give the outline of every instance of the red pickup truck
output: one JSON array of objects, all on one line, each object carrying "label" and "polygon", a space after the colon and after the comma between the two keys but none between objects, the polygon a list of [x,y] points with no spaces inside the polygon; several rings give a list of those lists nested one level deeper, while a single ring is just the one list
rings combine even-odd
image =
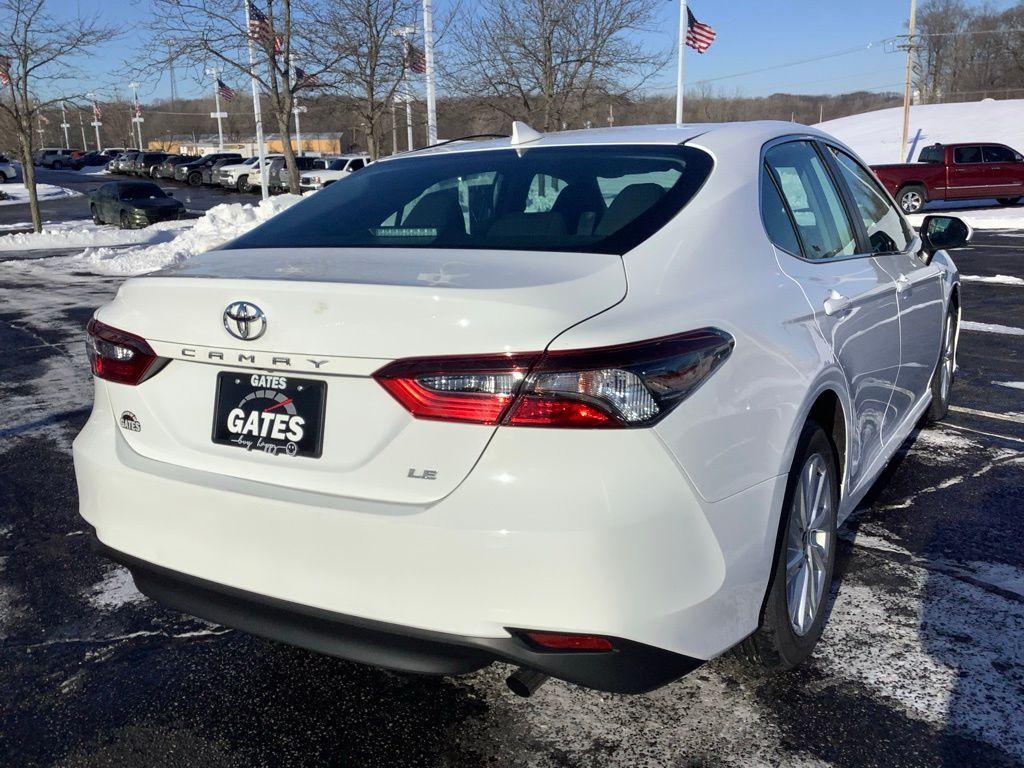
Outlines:
[{"label": "red pickup truck", "polygon": [[994,198],[1002,205],[1015,205],[1024,195],[1024,156],[1005,145],[990,143],[961,143],[957,144],[935,144],[921,149],[917,163],[872,166],[872,170],[895,198],[905,214],[917,213],[928,201]]}]

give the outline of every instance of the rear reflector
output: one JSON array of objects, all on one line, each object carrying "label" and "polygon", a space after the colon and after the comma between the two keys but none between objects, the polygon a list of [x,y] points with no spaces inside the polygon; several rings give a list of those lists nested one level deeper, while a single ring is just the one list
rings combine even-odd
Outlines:
[{"label": "rear reflector", "polygon": [[114,328],[92,318],[87,325],[87,352],[94,376],[109,381],[134,386],[155,374],[169,361],[165,358],[159,358],[144,339],[136,335]]},{"label": "rear reflector", "polygon": [[546,427],[605,428],[644,427],[656,423],[700,386],[729,356],[735,343],[730,335],[713,327],[641,342],[600,348],[507,355],[429,359],[420,358],[394,361],[373,375],[414,417],[495,425]]},{"label": "rear reflector", "polygon": [[522,631],[518,633],[532,644],[546,650],[563,651],[580,651],[603,652],[613,651],[614,647],[611,641],[607,638],[595,635],[558,633],[531,631]]}]

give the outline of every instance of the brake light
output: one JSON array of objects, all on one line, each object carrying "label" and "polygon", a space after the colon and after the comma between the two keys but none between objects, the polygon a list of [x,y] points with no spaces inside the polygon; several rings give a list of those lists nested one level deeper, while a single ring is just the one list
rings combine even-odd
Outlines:
[{"label": "brake light", "polygon": [[158,357],[146,341],[139,336],[114,328],[92,318],[87,325],[87,351],[93,374],[99,378],[110,381],[133,386],[156,374],[169,360]]},{"label": "brake light", "polygon": [[594,428],[644,427],[656,423],[687,397],[726,360],[735,344],[732,337],[721,330],[707,328],[637,343],[590,349],[476,357],[400,360],[385,366],[374,377],[413,415],[420,418],[516,426]]},{"label": "brake light", "polygon": [[573,651],[606,652],[615,650],[613,643],[606,637],[594,635],[545,632],[533,631],[523,631],[519,633],[531,644],[545,650],[564,651]]}]

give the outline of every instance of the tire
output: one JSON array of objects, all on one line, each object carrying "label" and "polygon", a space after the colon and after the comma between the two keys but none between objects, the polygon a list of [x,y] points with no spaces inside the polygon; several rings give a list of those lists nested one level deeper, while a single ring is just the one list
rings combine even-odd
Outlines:
[{"label": "tire", "polygon": [[[801,432],[788,480],[772,572],[757,631],[739,645],[740,654],[769,672],[779,672],[791,669],[808,658],[821,636],[827,617],[835,561],[838,494],[839,489],[836,452],[832,442],[822,427],[814,421],[808,421]],[[791,607],[792,600],[804,597],[804,589],[791,596],[801,586],[809,589],[808,611],[800,610],[799,602]],[[805,495],[815,500],[811,505],[814,512],[809,518],[803,515]]]},{"label": "tire", "polygon": [[193,172],[188,175],[187,180],[188,185],[194,187],[202,185],[202,176],[201,172]]},{"label": "tire", "polygon": [[248,175],[240,176],[236,182],[236,190],[241,193],[247,193],[251,191],[252,187],[248,180]]},{"label": "tire", "polygon": [[121,229],[131,229],[132,227],[130,219],[126,211],[122,210],[120,213],[119,222]]},{"label": "tire", "polygon": [[904,214],[913,214],[919,212],[924,206],[927,201],[926,189],[919,185],[911,185],[905,187],[900,190],[896,198],[897,202]]},{"label": "tire", "polygon": [[154,167],[149,170],[149,174],[148,174],[150,178],[155,179],[157,178],[156,168]]},{"label": "tire", "polygon": [[1003,206],[1012,206],[1017,204],[1021,199],[1021,197],[1004,197],[1000,198],[996,198],[998,203]]},{"label": "tire", "polygon": [[100,216],[97,207],[94,205],[90,205],[90,210],[94,224],[98,225],[102,225],[104,222]]},{"label": "tire", "polygon": [[957,337],[958,315],[956,307],[950,306],[945,319],[940,356],[930,384],[932,399],[930,406],[923,416],[922,423],[930,424],[943,420],[948,413],[950,401],[950,395],[955,377],[955,368]]}]

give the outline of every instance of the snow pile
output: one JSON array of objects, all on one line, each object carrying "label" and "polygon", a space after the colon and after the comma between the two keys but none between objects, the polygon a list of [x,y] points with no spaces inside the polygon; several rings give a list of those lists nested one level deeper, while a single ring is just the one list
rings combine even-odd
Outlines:
[{"label": "snow pile", "polygon": [[961,275],[961,281],[976,282],[1014,286],[1024,286],[1024,278],[999,274],[995,276]]},{"label": "snow pile", "polygon": [[75,259],[79,265],[94,271],[110,274],[138,274],[153,271],[213,249],[245,233],[301,200],[301,196],[286,194],[260,201],[258,205],[234,203],[219,205],[211,209],[190,228],[183,230],[171,240],[149,245],[115,248],[104,247],[90,248]]},{"label": "snow pile", "polygon": [[[82,194],[73,190],[51,184],[36,183],[37,196],[40,201],[77,197]],[[12,205],[29,203],[28,191],[23,183],[7,183],[0,186],[0,191],[4,192],[9,198],[0,200],[0,205]]]},{"label": "snow pile", "polygon": [[[911,107],[908,151],[915,161],[921,148],[934,143],[981,142],[1002,143],[1024,153],[1024,99],[1007,100],[961,103],[918,105]],[[900,163],[900,145],[902,130],[902,106],[826,121],[816,126],[834,136],[848,145],[870,164]]]},{"label": "snow pile", "polygon": [[[0,251],[17,251],[47,249],[57,250],[101,246],[114,246],[132,244],[151,244],[171,240],[177,231],[190,226],[192,222],[188,220],[160,222],[144,229],[132,230],[122,230],[109,225],[96,225],[89,218],[45,226],[42,232],[17,233],[0,236]],[[32,226],[28,223],[22,226]]]}]

